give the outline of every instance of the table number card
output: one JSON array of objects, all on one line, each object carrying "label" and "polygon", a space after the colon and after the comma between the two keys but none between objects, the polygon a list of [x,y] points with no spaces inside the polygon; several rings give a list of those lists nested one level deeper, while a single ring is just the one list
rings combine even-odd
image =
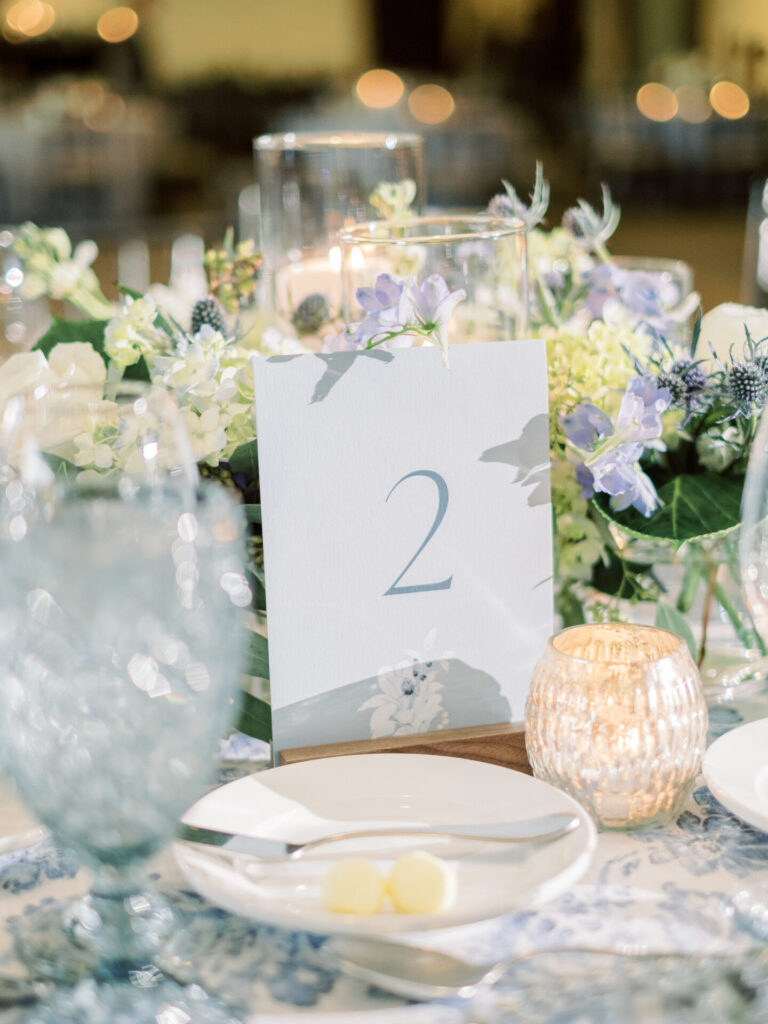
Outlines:
[{"label": "table number card", "polygon": [[551,544],[546,358],[542,340],[459,346],[451,350],[451,369],[446,369],[436,348],[277,357],[253,361],[264,539],[273,725],[275,750],[521,720],[532,669],[552,631]]}]

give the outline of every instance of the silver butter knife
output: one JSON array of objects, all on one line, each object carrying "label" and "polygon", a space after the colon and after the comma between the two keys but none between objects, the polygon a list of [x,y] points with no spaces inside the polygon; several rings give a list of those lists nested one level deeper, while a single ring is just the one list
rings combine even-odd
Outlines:
[{"label": "silver butter knife", "polygon": [[502,843],[531,843],[552,841],[572,832],[580,826],[580,817],[567,813],[556,813],[548,815],[505,823],[492,823],[381,828],[335,833],[302,842],[295,843],[232,833],[183,824],[177,838],[185,841],[219,848],[228,853],[246,854],[257,859],[270,860],[300,857],[304,852],[326,844],[348,840],[381,837],[450,837]]}]

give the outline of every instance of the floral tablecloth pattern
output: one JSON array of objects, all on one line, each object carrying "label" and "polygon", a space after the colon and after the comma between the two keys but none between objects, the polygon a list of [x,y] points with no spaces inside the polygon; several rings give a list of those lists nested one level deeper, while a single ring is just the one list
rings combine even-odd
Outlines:
[{"label": "floral tablecloth pattern", "polygon": [[[353,1024],[358,1022],[527,1021],[768,1021],[768,951],[740,964],[739,970],[724,969],[717,955],[762,947],[766,939],[733,906],[744,905],[743,891],[768,901],[768,835],[741,823],[721,805],[701,782],[674,825],[649,831],[600,834],[595,860],[581,883],[553,902],[490,921],[413,938],[473,960],[489,962],[511,953],[552,948],[590,946],[696,954],[688,960],[640,961],[555,955],[533,957],[510,969],[498,987],[471,1002],[409,1003],[344,976],[323,953],[324,937],[266,927],[211,906],[184,885],[169,850],[153,864],[159,886],[173,899],[183,926],[171,962],[193,966],[188,981],[199,983],[233,1009],[233,1017],[249,1021],[332,1020]],[[37,829],[16,802],[7,783],[0,783],[0,975],[24,973],[13,956],[13,922],[42,902],[84,891],[88,882],[74,860]],[[768,716],[768,695],[758,695],[711,707],[711,739],[746,721]],[[233,741],[225,756],[253,755],[255,760],[222,760],[220,783],[265,765],[250,741]],[[0,1009],[3,1024],[24,1021],[27,1009]]]}]

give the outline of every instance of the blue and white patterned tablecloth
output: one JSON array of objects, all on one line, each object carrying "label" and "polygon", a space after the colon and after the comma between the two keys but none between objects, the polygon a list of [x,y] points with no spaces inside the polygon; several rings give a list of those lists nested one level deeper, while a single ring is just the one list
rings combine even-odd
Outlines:
[{"label": "blue and white patterned tablecloth", "polygon": [[[720,960],[701,960],[701,956],[753,947],[761,942],[732,911],[732,899],[746,890],[768,900],[768,836],[741,823],[716,801],[703,783],[696,788],[684,812],[673,825],[641,833],[601,833],[594,862],[580,884],[550,904],[487,922],[423,936],[428,944],[480,961],[491,961],[511,952],[562,946],[616,946],[692,953],[690,961],[603,961],[551,955],[532,959],[511,970],[496,989],[471,1003],[410,1004],[342,975],[322,955],[323,938],[265,927],[210,906],[184,885],[169,852],[153,864],[158,886],[172,898],[182,923],[179,956],[193,965],[194,979],[233,1008],[233,1017],[253,1021],[330,1020],[359,1024],[520,1021],[594,1022],[599,1021],[768,1021],[768,967],[762,955],[738,971],[719,969]],[[0,974],[22,973],[12,951],[13,921],[44,901],[85,891],[88,881],[75,862],[40,833],[0,779]],[[711,708],[711,739],[745,721],[768,716],[768,694]],[[226,781],[259,765],[244,761],[223,763],[219,781]],[[0,1012],[2,1024],[25,1020],[25,1010],[10,1008]],[[168,1017],[176,1024],[190,1018]]]}]

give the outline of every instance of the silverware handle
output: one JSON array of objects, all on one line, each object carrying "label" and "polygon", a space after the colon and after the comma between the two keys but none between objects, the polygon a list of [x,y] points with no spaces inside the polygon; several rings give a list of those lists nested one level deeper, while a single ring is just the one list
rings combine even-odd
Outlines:
[{"label": "silverware handle", "polygon": [[388,837],[451,837],[487,842],[522,843],[552,841],[573,831],[580,826],[580,820],[576,815],[557,814],[525,823],[524,832],[522,823],[510,823],[445,826],[430,828],[381,828],[331,834],[299,844],[288,844],[289,854],[296,857],[303,851],[330,843],[367,838]]}]

